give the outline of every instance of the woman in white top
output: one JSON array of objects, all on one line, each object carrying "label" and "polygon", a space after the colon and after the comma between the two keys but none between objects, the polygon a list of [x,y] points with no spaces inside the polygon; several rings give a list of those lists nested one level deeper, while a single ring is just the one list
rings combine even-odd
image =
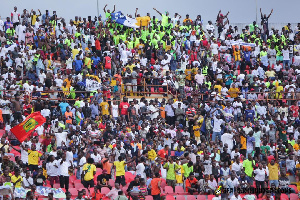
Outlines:
[{"label": "woman in white top", "polygon": [[266,170],[262,168],[264,167],[262,165],[260,162],[258,165],[258,168],[253,171],[255,175],[254,180],[255,178],[256,184],[256,188],[260,188],[263,189],[264,187],[265,180],[266,174]]},{"label": "woman in white top", "polygon": [[143,158],[142,157],[139,161],[138,165],[136,167],[136,174],[140,174],[142,176],[140,177],[146,179],[147,177],[146,178],[145,167],[144,163],[145,159]]}]

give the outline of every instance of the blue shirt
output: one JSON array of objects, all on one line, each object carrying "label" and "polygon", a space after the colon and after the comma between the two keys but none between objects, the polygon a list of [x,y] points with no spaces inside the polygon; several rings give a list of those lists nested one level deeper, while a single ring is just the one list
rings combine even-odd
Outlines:
[{"label": "blue shirt", "polygon": [[74,62],[75,66],[75,70],[78,72],[79,71],[81,71],[83,63],[82,60],[75,60]]},{"label": "blue shirt", "polygon": [[96,66],[97,66],[100,61],[101,61],[100,58],[101,57],[94,57],[94,56],[90,59],[93,61],[93,65]]},{"label": "blue shirt", "polygon": [[253,120],[255,113],[253,110],[248,109],[246,110],[245,111],[245,117],[246,119],[251,118],[249,119]]},{"label": "blue shirt", "polygon": [[244,55],[245,61],[250,61],[250,52],[244,52]]},{"label": "blue shirt", "polygon": [[66,108],[70,105],[67,103],[63,102],[62,101],[59,105],[61,109],[62,114],[64,115],[66,111]]},{"label": "blue shirt", "polygon": [[255,143],[255,138],[250,136],[247,136],[247,149],[251,151],[253,151],[254,148],[253,143],[254,141]]}]

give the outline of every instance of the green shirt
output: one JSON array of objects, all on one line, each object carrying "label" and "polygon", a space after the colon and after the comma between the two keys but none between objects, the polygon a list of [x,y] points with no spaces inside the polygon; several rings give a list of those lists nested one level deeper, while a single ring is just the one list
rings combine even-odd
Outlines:
[{"label": "green shirt", "polygon": [[270,151],[270,146],[262,146],[260,147],[261,149],[262,154],[266,154],[265,153]]},{"label": "green shirt", "polygon": [[169,17],[165,15],[162,15],[162,24],[161,22],[162,26],[166,26],[168,23],[168,19]]},{"label": "green shirt", "polygon": [[[252,161],[251,161],[247,159],[248,160],[244,160],[243,162],[243,166],[245,169],[245,171],[246,175],[250,177],[250,178],[252,177],[253,169]],[[253,159],[253,163],[255,166],[255,162]]]},{"label": "green shirt", "polygon": [[167,174],[166,179],[169,180],[176,180],[175,171],[176,170],[180,167],[175,163],[173,161],[172,165],[171,163],[166,163],[163,167],[167,169]]},{"label": "green shirt", "polygon": [[187,177],[185,178],[189,177],[190,173],[193,172],[193,166],[189,167],[188,168],[188,163],[182,165],[184,172],[184,177]]}]

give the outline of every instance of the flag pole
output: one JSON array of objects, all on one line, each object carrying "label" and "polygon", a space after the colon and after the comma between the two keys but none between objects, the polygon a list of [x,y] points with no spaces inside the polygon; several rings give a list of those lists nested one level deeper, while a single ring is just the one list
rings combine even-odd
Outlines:
[{"label": "flag pole", "polygon": [[99,17],[99,2],[98,1],[100,0],[97,0],[97,15],[98,13],[97,18]]},{"label": "flag pole", "polygon": [[256,24],[257,22],[257,0],[255,0],[256,2]]}]

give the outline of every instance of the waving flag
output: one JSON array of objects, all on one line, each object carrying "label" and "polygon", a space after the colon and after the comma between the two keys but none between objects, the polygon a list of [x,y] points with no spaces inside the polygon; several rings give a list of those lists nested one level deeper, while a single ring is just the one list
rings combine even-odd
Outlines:
[{"label": "waving flag", "polygon": [[21,143],[38,127],[42,125],[46,122],[46,119],[42,116],[40,112],[35,112],[31,114],[24,120],[24,121],[11,129],[11,131]]},{"label": "waving flag", "polygon": [[121,11],[117,11],[119,12],[111,13],[111,20],[115,21],[116,23],[121,24],[128,27],[135,28],[139,28],[137,21],[137,20],[124,15],[123,15]]}]

